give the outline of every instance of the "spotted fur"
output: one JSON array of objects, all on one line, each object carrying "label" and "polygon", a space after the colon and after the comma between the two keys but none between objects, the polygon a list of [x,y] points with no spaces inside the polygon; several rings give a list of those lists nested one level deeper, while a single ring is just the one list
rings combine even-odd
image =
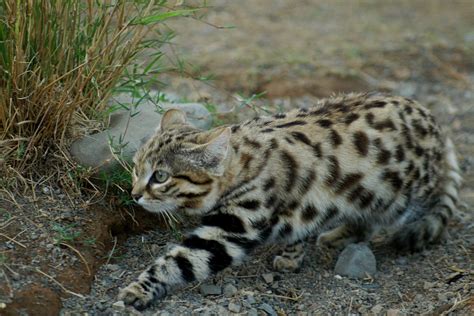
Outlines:
[{"label": "spotted fur", "polygon": [[418,103],[405,98],[376,94],[350,94],[322,100],[312,108],[296,110],[271,117],[261,117],[236,125],[201,131],[188,124],[182,111],[170,110],[164,114],[159,131],[135,154],[133,197],[151,212],[182,213],[201,216],[202,225],[185,237],[183,243],[174,247],[164,256],[159,258],[131,284],[120,292],[120,298],[139,309],[145,308],[155,299],[165,296],[173,286],[196,280],[203,280],[229,266],[240,264],[259,244],[282,241],[288,245],[282,254],[274,259],[274,268],[284,271],[299,269],[304,253],[301,241],[311,234],[319,234],[318,243],[335,246],[369,239],[379,227],[396,228],[393,243],[402,248],[417,250],[439,240],[456,207],[461,179],[452,141],[443,137],[430,112]]}]

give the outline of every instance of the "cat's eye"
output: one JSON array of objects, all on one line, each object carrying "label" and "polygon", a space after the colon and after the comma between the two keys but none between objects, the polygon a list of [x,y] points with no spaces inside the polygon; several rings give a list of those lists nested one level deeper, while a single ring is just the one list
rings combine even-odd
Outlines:
[{"label": "cat's eye", "polygon": [[157,183],[163,183],[167,180],[168,180],[170,176],[169,173],[163,170],[157,170],[153,175],[152,180]]}]

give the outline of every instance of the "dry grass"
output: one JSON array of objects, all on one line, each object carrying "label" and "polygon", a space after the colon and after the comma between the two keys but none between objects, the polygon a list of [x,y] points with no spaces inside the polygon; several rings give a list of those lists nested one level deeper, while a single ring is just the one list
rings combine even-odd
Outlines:
[{"label": "dry grass", "polygon": [[160,48],[173,34],[165,28],[152,28],[157,31],[152,40],[145,37],[150,30],[150,25],[160,23],[169,18],[191,14],[194,10],[176,10],[165,6],[167,1],[145,1],[41,0],[33,1],[5,0],[0,2],[0,168],[15,176],[34,173],[48,159],[47,165],[52,167],[51,161],[56,160],[59,165],[70,165],[66,148],[80,126],[90,128],[92,121],[102,119],[107,100],[116,87],[135,79],[123,77],[137,56],[145,52],[153,55],[148,64],[135,67],[146,70],[134,74],[138,76],[146,74],[161,56]]}]

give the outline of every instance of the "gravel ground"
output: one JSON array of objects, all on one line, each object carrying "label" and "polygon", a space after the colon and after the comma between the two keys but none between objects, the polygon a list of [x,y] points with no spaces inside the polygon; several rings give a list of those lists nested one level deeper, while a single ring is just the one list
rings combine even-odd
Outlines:
[{"label": "gravel ground", "polygon": [[[362,314],[389,315],[433,314],[474,315],[474,72],[474,8],[469,1],[387,2],[369,0],[354,4],[313,0],[284,1],[272,0],[214,0],[207,21],[219,25],[237,25],[233,30],[222,30],[190,19],[170,22],[179,35],[174,50],[202,70],[204,75],[213,74],[217,79],[209,84],[172,76],[161,78],[168,84],[166,90],[188,101],[204,101],[216,109],[214,116],[217,123],[238,121],[253,116],[255,110],[243,104],[236,93],[250,94],[267,91],[264,99],[254,100],[251,104],[274,111],[282,111],[293,107],[310,106],[317,98],[339,91],[383,90],[416,99],[431,108],[437,118],[450,132],[459,152],[459,158],[465,181],[460,195],[464,203],[456,219],[450,226],[450,235],[444,243],[417,254],[398,254],[384,245],[382,235],[369,245],[377,260],[377,273],[370,278],[353,279],[336,275],[333,271],[340,251],[318,249],[312,239],[307,242],[307,257],[300,272],[283,274],[272,271],[271,260],[278,251],[276,246],[259,249],[256,255],[242,266],[226,270],[206,282],[175,290],[174,294],[145,311],[142,315],[307,315],[320,314],[357,315]],[[162,228],[155,218],[136,210],[116,209],[114,200],[106,202],[102,196],[71,196],[43,178],[35,187],[33,197],[17,192],[0,192],[0,315],[116,315],[141,314],[116,302],[117,289],[125,286],[165,249],[167,243],[179,240],[182,233]],[[70,228],[66,234],[57,227]],[[67,294],[66,289],[82,296]]]},{"label": "gravel ground", "polygon": [[[384,315],[438,314],[451,312],[455,314],[469,314],[474,309],[474,227],[472,223],[473,195],[472,186],[464,189],[462,193],[465,203],[455,222],[450,227],[450,235],[444,243],[417,254],[398,254],[392,249],[386,247],[381,236],[373,241],[370,246],[377,260],[377,272],[373,277],[361,280],[343,277],[333,273],[339,251],[317,248],[313,239],[307,242],[308,252],[302,270],[298,273],[283,274],[272,271],[271,260],[278,251],[278,246],[268,247],[255,251],[259,254],[242,266],[226,270],[215,277],[200,284],[194,283],[188,287],[179,289],[172,295],[145,311],[142,315],[226,315],[230,314],[255,315],[369,314]],[[165,250],[167,242],[178,242],[180,233],[163,230],[157,230],[129,238],[120,250],[122,255],[110,264],[101,267],[95,278],[91,293],[85,301],[75,298],[64,301],[63,315],[80,311],[101,315],[139,313],[116,302],[117,288],[127,286],[154,258]],[[416,91],[415,96],[423,102],[427,103],[444,124],[453,125],[454,138],[460,151],[461,163],[467,183],[472,184],[474,180],[474,167],[471,124],[467,121],[474,118],[471,105],[474,101],[474,94],[452,88],[448,94],[442,85],[413,84],[409,91]],[[302,106],[307,106],[312,97],[293,101]],[[276,100],[277,108],[290,104],[284,100]],[[442,100],[432,97],[441,92],[445,95]],[[407,82],[401,87],[407,89]],[[393,92],[404,94],[403,90]]]},{"label": "gravel ground", "polygon": [[[450,131],[457,146],[465,178],[462,196],[465,203],[457,219],[450,227],[450,236],[445,243],[418,254],[397,254],[385,246],[381,237],[370,244],[377,261],[377,273],[371,278],[359,280],[338,276],[333,272],[339,251],[318,249],[312,239],[308,243],[308,252],[301,272],[284,274],[271,271],[271,259],[278,251],[276,246],[257,250],[258,254],[242,266],[226,270],[206,282],[179,289],[173,294],[146,311],[142,315],[225,315],[230,314],[255,315],[370,314],[390,316],[416,314],[474,314],[474,227],[472,219],[474,200],[474,64],[469,56],[474,46],[472,39],[472,8],[462,1],[447,8],[442,1],[432,1],[428,7],[405,1],[395,4],[368,1],[359,6],[331,5],[323,1],[299,1],[293,6],[283,1],[214,1],[207,20],[218,25],[236,24],[236,29],[226,32],[194,21],[172,24],[179,35],[176,50],[204,71],[215,75],[217,80],[209,85],[191,80],[172,77],[163,79],[168,83],[167,90],[190,101],[206,101],[217,106],[216,118],[221,122],[242,120],[255,114],[249,107],[240,107],[233,92],[253,93],[267,91],[266,98],[252,103],[275,111],[283,111],[293,107],[310,106],[317,97],[326,96],[336,91],[384,90],[416,99],[430,107],[442,125]],[[178,239],[180,235],[164,230],[155,231],[130,237],[121,248],[121,257],[100,269],[86,302],[74,298],[64,301],[63,314],[82,311],[92,314],[120,314],[137,313],[116,302],[117,289],[126,285],[137,276],[154,257],[164,251],[166,243]],[[228,114],[229,109],[239,109]]]}]

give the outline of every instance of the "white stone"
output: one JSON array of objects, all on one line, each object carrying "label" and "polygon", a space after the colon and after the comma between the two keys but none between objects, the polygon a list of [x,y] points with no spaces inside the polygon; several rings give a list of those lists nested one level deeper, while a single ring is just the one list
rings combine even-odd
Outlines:
[{"label": "white stone", "polygon": [[125,305],[123,301],[118,301],[112,304],[113,309],[118,310],[123,310],[125,309]]},{"label": "white stone", "polygon": [[112,107],[123,103],[128,109],[122,108],[113,112],[110,116],[110,125],[108,129],[99,133],[86,136],[75,141],[71,146],[70,151],[75,160],[80,164],[86,167],[93,167],[106,172],[112,170],[119,165],[114,158],[111,149],[116,149],[120,148],[121,154],[124,159],[130,161],[137,149],[156,131],[162,116],[159,112],[160,106],[163,110],[174,108],[182,110],[186,113],[189,122],[196,127],[203,129],[209,129],[212,124],[212,119],[208,111],[202,104],[196,103],[169,103],[159,102],[158,104],[148,101],[142,101],[136,108],[132,105],[139,100],[131,98],[128,94],[122,94],[114,97],[110,103]]},{"label": "white stone", "polygon": [[376,272],[376,261],[375,257],[370,249],[366,244],[361,243],[359,244],[351,244],[346,247],[341,253],[338,258],[335,268],[335,273],[339,275],[352,277],[353,278],[364,278],[368,276],[366,275],[374,276]]},{"label": "white stone", "polygon": [[239,303],[231,302],[230,302],[228,306],[229,311],[236,313],[239,313],[241,311],[241,307],[242,307]]}]

